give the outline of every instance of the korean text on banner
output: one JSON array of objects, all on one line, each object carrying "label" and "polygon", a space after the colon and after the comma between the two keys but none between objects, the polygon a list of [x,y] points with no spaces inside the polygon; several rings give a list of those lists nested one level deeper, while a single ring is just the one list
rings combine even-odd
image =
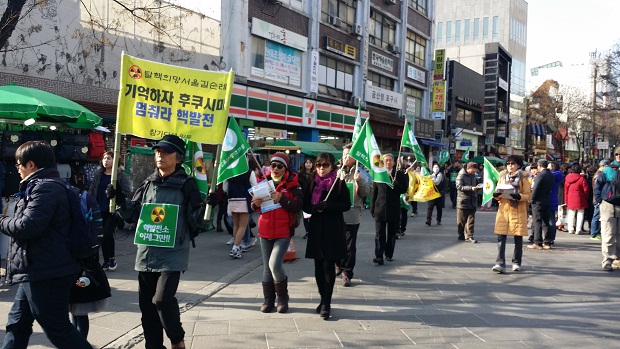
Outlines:
[{"label": "korean text on banner", "polygon": [[232,71],[228,73],[214,72],[173,66],[140,59],[126,55],[122,56],[120,85],[117,120],[118,118],[117,132],[152,139],[158,139],[168,134],[173,134],[188,140],[209,144],[222,144],[226,128],[234,78]]}]

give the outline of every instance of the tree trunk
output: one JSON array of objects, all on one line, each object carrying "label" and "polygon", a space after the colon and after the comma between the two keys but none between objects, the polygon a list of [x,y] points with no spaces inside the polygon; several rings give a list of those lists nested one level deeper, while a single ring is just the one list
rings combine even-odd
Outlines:
[{"label": "tree trunk", "polygon": [[0,20],[0,48],[4,48],[6,45],[8,40],[11,36],[20,18],[21,12],[27,0],[9,0],[5,11]]}]

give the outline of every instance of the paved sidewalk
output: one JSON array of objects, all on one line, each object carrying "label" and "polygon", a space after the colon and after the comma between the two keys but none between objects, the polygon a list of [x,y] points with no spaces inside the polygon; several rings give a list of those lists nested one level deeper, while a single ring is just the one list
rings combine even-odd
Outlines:
[{"label": "paved sidewalk", "polygon": [[[522,272],[497,275],[491,271],[496,255],[496,239],[492,232],[496,212],[479,211],[476,216],[476,245],[456,240],[456,211],[448,208],[444,210],[443,225],[427,227],[422,216],[410,218],[406,236],[397,241],[394,261],[381,266],[373,265],[374,225],[368,210],[363,210],[363,219],[358,238],[358,257],[352,287],[345,288],[338,279],[334,292],[331,320],[325,322],[315,313],[318,297],[313,275],[313,262],[303,258],[305,245],[300,228],[295,239],[299,259],[285,266],[289,278],[290,310],[285,314],[258,312],[262,301],[260,249],[258,245],[239,260],[228,258],[227,234],[213,232],[199,235],[196,249],[192,249],[190,271],[182,276],[178,294],[183,311],[182,317],[188,348],[427,348],[617,348],[619,341],[620,303],[617,298],[620,271],[606,272],[601,269],[600,241],[590,241],[589,236],[576,236],[558,232],[555,249],[550,251],[524,251]],[[119,269],[107,274],[114,290],[107,312],[92,314],[89,341],[98,348],[143,348],[138,305],[136,273],[133,269],[134,248],[131,239],[117,239]],[[11,304],[14,287],[0,290],[0,310],[5,317]],[[36,323],[30,348],[51,348],[49,343]],[[512,256],[513,242],[509,237],[506,256]],[[421,204],[420,213],[425,212],[426,204]]]}]

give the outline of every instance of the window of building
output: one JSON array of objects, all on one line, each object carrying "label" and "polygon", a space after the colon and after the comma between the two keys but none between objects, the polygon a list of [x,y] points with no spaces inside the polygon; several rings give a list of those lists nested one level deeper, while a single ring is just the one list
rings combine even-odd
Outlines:
[{"label": "window of building", "polygon": [[264,69],[265,44],[265,39],[260,38],[253,36],[251,40],[252,41],[251,62],[252,67],[260,69]]},{"label": "window of building", "polygon": [[452,23],[451,21],[447,21],[446,24],[446,43],[451,43],[452,41]]},{"label": "window of building", "polygon": [[419,35],[411,31],[407,31],[406,44],[406,59],[421,66],[425,66],[426,44],[426,39]]},{"label": "window of building", "polygon": [[393,91],[394,85],[394,79],[375,73],[376,72],[369,71],[368,74],[368,81],[371,81],[373,86],[378,87],[392,91]]},{"label": "window of building", "polygon": [[461,39],[461,22],[460,20],[456,20],[455,23],[455,41],[456,43],[460,43]]},{"label": "window of building", "polygon": [[353,85],[353,65],[349,64],[321,55],[319,59],[319,93],[346,100],[350,99]]},{"label": "window of building", "polygon": [[483,32],[482,39],[484,40],[488,39],[489,29],[489,17],[484,17],[483,20]]},{"label": "window of building", "polygon": [[474,115],[473,111],[460,108],[457,107],[456,110],[455,122],[461,122],[469,124],[472,124],[474,120]]},{"label": "window of building", "polygon": [[498,38],[498,16],[494,16],[492,20],[492,39],[494,40]]},{"label": "window of building", "polygon": [[440,21],[437,25],[437,36],[436,41],[438,42],[442,42],[443,34],[443,23],[441,22]]},{"label": "window of building", "polygon": [[325,23],[329,23],[329,17],[336,17],[340,19],[342,23],[346,24],[347,26],[351,27],[355,25],[355,16],[357,4],[357,0],[322,0],[321,16],[321,20]]},{"label": "window of building", "polygon": [[479,32],[480,28],[479,18],[475,18],[474,21],[474,26],[473,41],[478,40],[479,36]]},{"label": "window of building", "polygon": [[396,23],[392,20],[384,16],[380,13],[371,8],[369,27],[369,42],[377,46],[387,49],[388,44],[394,45],[395,41]]},{"label": "window of building", "polygon": [[409,0],[409,7],[410,7],[419,12],[425,15],[427,15],[427,1],[429,0]]},{"label": "window of building", "polygon": [[417,117],[422,117],[422,106],[424,91],[412,87],[406,86],[404,88],[404,95],[415,100],[415,109],[414,116]]},{"label": "window of building", "polygon": [[464,23],[464,41],[467,42],[470,40],[470,19],[466,19]]}]

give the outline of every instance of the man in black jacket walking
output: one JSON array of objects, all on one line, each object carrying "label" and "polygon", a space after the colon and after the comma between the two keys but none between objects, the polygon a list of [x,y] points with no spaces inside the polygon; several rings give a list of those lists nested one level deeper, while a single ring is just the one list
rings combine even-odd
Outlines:
[{"label": "man in black jacket walking", "polygon": [[93,348],[69,321],[69,293],[80,271],[79,263],[71,256],[67,242],[69,238],[71,215],[67,190],[57,171],[54,149],[44,141],[30,141],[21,145],[17,150],[15,156],[17,168],[21,179],[14,219],[0,215],[0,232],[11,237],[8,257],[7,280],[10,284],[19,284],[11,310],[9,311],[3,348],[24,348],[28,346],[34,320],[40,324],[51,343],[58,348]]},{"label": "man in black jacket walking", "polygon": [[408,187],[408,177],[402,172],[396,170],[394,156],[390,154],[384,154],[383,161],[386,169],[390,175],[393,187],[391,189],[386,183],[374,183],[372,192],[371,213],[375,220],[376,235],[375,240],[375,254],[374,263],[380,265],[384,264],[383,255],[389,261],[393,260],[396,237],[399,228],[400,216],[400,195],[405,193]]},{"label": "man in black jacket walking", "polygon": [[532,216],[534,227],[534,242],[527,248],[534,249],[551,249],[551,236],[549,236],[550,228],[549,215],[551,203],[551,198],[550,193],[555,181],[554,176],[549,169],[547,169],[548,164],[547,160],[542,159],[537,162],[538,173],[534,179],[531,195],[531,202]]}]

